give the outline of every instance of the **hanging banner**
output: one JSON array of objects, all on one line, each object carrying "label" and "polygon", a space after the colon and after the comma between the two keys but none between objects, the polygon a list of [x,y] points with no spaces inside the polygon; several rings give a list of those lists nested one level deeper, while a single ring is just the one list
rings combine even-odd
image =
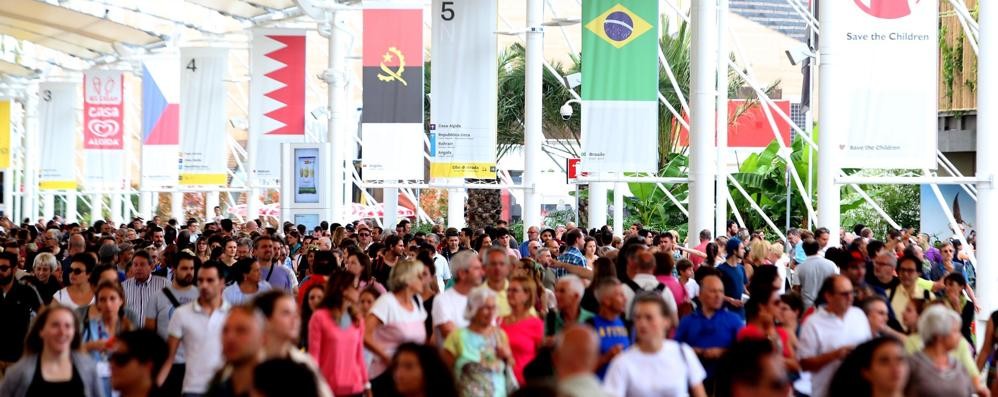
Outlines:
[{"label": "hanging banner", "polygon": [[368,8],[363,11],[363,53],[362,176],[364,180],[424,180],[424,156],[423,107],[424,87],[423,76],[422,9],[384,9]]},{"label": "hanging banner", "polygon": [[126,134],[124,126],[124,104],[125,100],[124,75],[120,70],[89,70],[84,73],[83,88],[83,127],[84,167],[84,185],[92,189],[119,189],[123,187],[124,164],[124,142]]},{"label": "hanging banner", "polygon": [[[930,185],[920,185],[920,223],[919,232],[928,234],[930,245],[938,241],[947,241],[959,235],[949,220],[932,190]],[[970,238],[975,237],[977,225],[974,224],[976,219],[976,201],[959,185],[938,185],[944,201],[944,205],[950,210],[958,227],[965,237]]]},{"label": "hanging banner", "polygon": [[178,55],[162,55],[148,58],[142,64],[142,143],[141,186],[146,189],[159,189],[177,186],[179,174],[177,165],[179,145],[179,100],[180,78],[179,59]]},{"label": "hanging banner", "polygon": [[828,15],[822,15],[822,19],[835,22],[823,26],[821,43],[834,51],[834,61],[822,67],[822,72],[828,74],[841,94],[831,99],[844,111],[828,116],[842,119],[844,130],[831,133],[847,135],[839,148],[842,152],[839,162],[842,168],[934,168],[937,145],[938,35],[938,0],[902,0],[894,1],[834,1]]},{"label": "hanging banner", "polygon": [[249,133],[255,142],[247,149],[255,152],[255,163],[253,171],[257,186],[279,186],[281,161],[275,150],[282,143],[304,142],[305,126],[305,91],[306,35],[304,30],[278,29],[254,29],[251,47],[250,66]]},{"label": "hanging banner", "polygon": [[180,137],[179,184],[183,186],[198,186],[209,185],[222,186],[227,184],[227,161],[228,157],[225,101],[226,93],[223,79],[227,68],[227,50],[222,48],[181,48],[180,107]]},{"label": "hanging banner", "polygon": [[77,122],[75,106],[78,98],[78,83],[72,82],[41,82],[39,86],[39,112],[38,117],[39,123],[41,156],[40,163],[39,190],[76,190],[78,185],[75,173],[77,131]]},{"label": "hanging banner", "polygon": [[5,170],[10,168],[11,130],[11,108],[12,102],[9,100],[0,100],[0,170]]},{"label": "hanging banner", "polygon": [[657,172],[658,124],[658,2],[643,0],[588,0],[583,3],[583,43],[582,52],[586,58],[582,65],[582,109],[581,113],[582,139],[581,168],[587,172]]},{"label": "hanging banner", "polygon": [[433,0],[432,10],[443,10],[433,13],[431,86],[432,100],[430,124],[430,138],[435,144],[431,152],[430,178],[461,178],[494,179],[496,174],[496,125],[498,88],[496,20],[498,13],[496,0],[461,1]]}]

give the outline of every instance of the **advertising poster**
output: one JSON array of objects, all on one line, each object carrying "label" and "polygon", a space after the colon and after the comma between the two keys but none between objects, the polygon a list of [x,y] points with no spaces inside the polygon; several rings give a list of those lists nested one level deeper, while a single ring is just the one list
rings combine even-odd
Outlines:
[{"label": "advertising poster", "polygon": [[[951,239],[956,235],[936,197],[929,185],[922,185],[920,191],[920,202],[921,218],[920,231],[929,235],[931,241],[941,241]],[[976,201],[959,185],[938,185],[946,206],[952,212],[957,224],[966,237],[971,237],[975,233],[976,207]]]},{"label": "advertising poster", "polygon": [[829,94],[834,103],[821,108],[836,110],[834,117],[839,118],[845,129],[831,132],[839,137],[841,155],[840,166],[844,168],[936,168],[938,92],[939,0],[896,0],[834,1],[821,5],[831,14],[821,16],[837,22],[822,27],[821,43],[823,55],[835,60],[820,67],[834,83],[835,95]]},{"label": "advertising poster", "polygon": [[0,100],[0,169],[6,169],[10,167],[11,123],[11,101],[7,100]]},{"label": "advertising poster", "polygon": [[318,169],[318,160],[319,150],[316,148],[296,148],[294,151],[294,176],[295,180],[294,189],[294,196],[295,203],[302,204],[312,204],[319,203]]},{"label": "advertising poster", "polygon": [[77,113],[78,88],[79,82],[41,82],[39,86],[39,121],[41,154],[39,182],[39,190],[76,190],[78,186],[75,161],[77,140],[78,134],[76,117],[66,117]]},{"label": "advertising poster", "polygon": [[221,48],[181,48],[181,67],[180,95],[180,134],[179,185],[184,186],[203,186],[207,185],[222,186],[227,184],[228,157],[227,134],[226,126],[227,122],[225,103],[226,95],[224,79],[227,68],[228,51]]}]

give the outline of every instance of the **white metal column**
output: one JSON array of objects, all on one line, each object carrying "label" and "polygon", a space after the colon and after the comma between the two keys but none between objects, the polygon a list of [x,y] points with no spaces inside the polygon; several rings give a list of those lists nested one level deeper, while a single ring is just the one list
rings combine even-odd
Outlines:
[{"label": "white metal column", "polygon": [[715,115],[714,110],[717,104],[714,97],[717,86],[717,33],[716,28],[717,5],[714,0],[695,1],[692,6],[692,20],[693,28],[691,62],[691,106],[690,159],[689,174],[690,178],[689,221],[687,244],[693,246],[698,244],[698,234],[700,230],[713,228],[714,205],[715,167]]},{"label": "white metal column", "polygon": [[64,217],[66,223],[73,223],[78,221],[77,206],[77,193],[74,191],[69,191],[65,193],[64,197],[66,201],[66,212]]},{"label": "white metal column", "polygon": [[216,190],[206,192],[205,207],[205,214],[204,219],[200,220],[203,222],[206,222],[214,217],[214,207],[219,206],[220,200],[220,193]]},{"label": "white metal column", "polygon": [[[171,210],[170,217],[178,220],[179,223],[184,217],[184,209],[183,205],[184,197],[184,193],[180,191],[176,191],[171,193]],[[248,219],[256,219],[254,217]]]},{"label": "white metal column", "polygon": [[[847,135],[847,119],[839,115],[845,114],[850,110],[842,108],[846,101],[834,100],[848,94],[835,85],[836,79],[849,78],[849,76],[836,76],[835,68],[829,67],[835,63],[836,51],[833,40],[820,40],[819,68],[820,88],[819,99],[821,115],[819,122],[821,132],[818,138],[818,163],[817,178],[818,204],[817,214],[819,227],[828,227],[832,237],[826,247],[839,246],[838,232],[840,227],[840,186],[834,182],[840,170],[837,161],[839,137]],[[827,16],[832,14],[831,9],[836,2],[824,1],[819,4],[819,14],[822,33],[827,36],[843,34],[835,25],[835,21]]]},{"label": "white metal column", "polygon": [[614,234],[622,235],[624,227],[624,192],[627,188],[627,184],[622,182],[618,182],[614,184],[613,195],[613,225],[612,225]]},{"label": "white metal column", "polygon": [[[543,30],[544,0],[526,0],[527,27],[526,40],[525,79],[525,109],[524,142],[525,158],[523,180],[525,187],[524,195],[525,199],[523,208],[524,234],[521,238],[526,239],[526,230],[531,226],[541,226],[541,197],[538,187],[540,176],[542,143],[543,145],[542,118],[543,103],[542,98],[543,50]],[[605,215],[605,198],[603,211]],[[594,211],[590,208],[591,217]],[[605,222],[605,216],[601,222]]]},{"label": "white metal column", "polygon": [[144,191],[140,191],[139,196],[139,216],[146,220],[150,220],[152,215],[152,197],[154,193]]},{"label": "white metal column", "polygon": [[[724,231],[727,218],[727,200],[728,196],[727,173],[727,157],[728,113],[728,67],[729,53],[727,39],[727,15],[729,8],[729,0],[718,0],[717,20],[718,42],[717,74],[716,133],[716,164],[715,209],[714,236]],[[689,230],[688,235],[692,236],[700,230]]]},{"label": "white metal column", "polygon": [[328,59],[328,68],[324,75],[328,88],[328,99],[329,115],[327,131],[328,136],[327,140],[333,145],[330,157],[329,168],[330,182],[330,208],[324,217],[332,222],[341,221],[345,213],[343,205],[344,201],[345,163],[344,148],[338,146],[348,141],[343,137],[347,136],[350,127],[346,122],[349,116],[348,100],[346,90],[347,78],[345,72],[345,60],[348,55],[345,40],[346,31],[343,12],[329,11]]},{"label": "white metal column", "polygon": [[90,224],[92,225],[98,220],[103,220],[103,194],[99,193],[93,193],[91,196]]},{"label": "white metal column", "polygon": [[[460,188],[448,189],[448,202],[447,225],[459,229],[465,227],[465,202],[467,195],[466,189]],[[464,182],[462,178],[461,183]]]},{"label": "white metal column", "polygon": [[398,206],[399,188],[383,188],[383,228],[385,229],[385,233],[394,233],[398,221],[397,217],[398,213]]},{"label": "white metal column", "polygon": [[30,218],[31,223],[37,220],[39,206],[38,193],[40,151],[38,147],[38,138],[40,131],[38,116],[39,101],[37,95],[29,95],[27,104],[25,108],[26,116],[24,120],[24,158],[23,193],[21,197],[22,209],[21,217]]},{"label": "white metal column", "polygon": [[122,194],[119,192],[115,192],[110,194],[110,218],[112,223],[115,224],[115,229],[121,223],[122,203]]},{"label": "white metal column", "polygon": [[984,242],[977,245],[977,263],[983,265],[977,267],[977,287],[976,294],[981,316],[986,316],[998,307],[998,274],[992,267],[998,258],[994,246],[988,244],[998,237],[998,230],[995,226],[995,220],[998,215],[998,192],[993,178],[998,174],[998,159],[994,158],[998,150],[998,139],[995,135],[998,113],[998,80],[995,71],[998,66],[998,11],[998,5],[993,1],[980,1],[979,6],[979,19],[980,31],[979,35],[978,98],[978,120],[976,157],[978,178],[989,178],[990,181],[977,183],[978,193],[976,221],[977,242]]},{"label": "white metal column", "polygon": [[43,202],[42,217],[47,221],[51,220],[55,216],[54,206],[55,200],[55,196],[54,192],[49,191],[42,194]]},{"label": "white metal column", "polygon": [[602,182],[593,182],[589,184],[588,199],[588,215],[587,228],[599,228],[606,224],[608,204],[607,203],[607,189],[608,183]]}]

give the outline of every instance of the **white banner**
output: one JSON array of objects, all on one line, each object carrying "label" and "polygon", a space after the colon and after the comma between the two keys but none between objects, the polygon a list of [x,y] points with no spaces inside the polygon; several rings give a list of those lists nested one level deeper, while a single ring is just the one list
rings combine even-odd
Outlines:
[{"label": "white banner", "polygon": [[78,181],[75,172],[77,137],[77,114],[76,106],[79,98],[78,89],[79,85],[74,82],[41,82],[39,86],[39,123],[41,155],[40,167],[39,190],[76,190]]},{"label": "white banner", "polygon": [[127,136],[124,123],[125,93],[124,74],[119,70],[89,70],[84,73],[83,99],[84,123],[82,130],[84,145],[84,185],[89,189],[124,189],[124,142]]},{"label": "white banner", "polygon": [[161,189],[177,186],[179,174],[177,165],[179,156],[179,95],[180,83],[179,54],[153,56],[145,59],[142,66],[142,127],[141,186],[145,189]]},{"label": "white banner", "polygon": [[227,69],[227,50],[222,48],[181,48],[180,118],[180,185],[186,186],[199,185],[212,185],[219,186],[227,184],[227,167],[228,151],[227,144],[226,92],[223,80]]},{"label": "white banner", "polygon": [[423,180],[424,176],[423,161],[423,125],[414,123],[363,123],[362,149],[364,158],[362,168],[364,180],[372,181]]},{"label": "white banner", "polygon": [[840,118],[845,130],[831,132],[846,135],[846,139],[839,139],[841,154],[840,166],[844,168],[936,168],[935,154],[937,149],[938,35],[938,0],[901,0],[888,2],[860,0],[856,1],[834,1],[829,14],[821,17],[831,23],[822,25],[821,43],[834,52],[822,70],[832,69],[830,77],[835,76],[836,93],[833,107],[843,110],[826,116]]},{"label": "white banner", "polygon": [[496,155],[497,81],[497,37],[495,33],[497,18],[497,0],[456,1],[433,0],[431,10],[448,10],[433,13],[432,45],[431,111],[430,124],[431,155],[430,178],[495,178]]},{"label": "white banner", "polygon": [[253,167],[256,186],[278,186],[281,173],[281,161],[277,150],[281,143],[296,143],[304,141],[305,125],[305,89],[306,35],[304,30],[290,29],[254,29],[250,52],[249,134],[251,143],[247,149],[252,152],[255,163]]}]

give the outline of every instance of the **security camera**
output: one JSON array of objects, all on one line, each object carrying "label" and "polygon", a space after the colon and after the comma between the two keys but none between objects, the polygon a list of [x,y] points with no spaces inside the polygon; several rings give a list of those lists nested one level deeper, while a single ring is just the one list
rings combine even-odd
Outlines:
[{"label": "security camera", "polygon": [[569,103],[566,103],[560,107],[560,114],[563,119],[564,120],[568,120],[572,118],[574,111],[572,107]]}]

